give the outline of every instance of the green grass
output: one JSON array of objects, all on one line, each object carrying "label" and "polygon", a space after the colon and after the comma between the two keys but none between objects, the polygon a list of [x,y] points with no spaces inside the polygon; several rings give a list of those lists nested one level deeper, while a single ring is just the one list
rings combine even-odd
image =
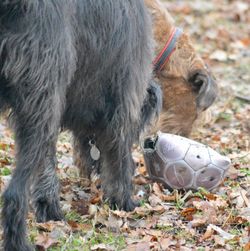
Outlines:
[{"label": "green grass", "polygon": [[156,227],[157,231],[158,230],[164,231],[164,233],[172,234],[175,230],[174,226],[170,225],[161,224],[157,224]]},{"label": "green grass", "polygon": [[205,251],[205,248],[203,247],[199,247],[198,246],[197,251]]},{"label": "green grass", "polygon": [[60,240],[60,247],[58,246],[52,247],[47,250],[50,251],[87,251],[91,250],[92,246],[102,244],[108,246],[112,246],[113,249],[118,251],[123,250],[126,246],[125,238],[121,235],[116,235],[112,233],[101,233],[93,232],[90,238],[88,239],[80,233],[71,235],[71,236],[62,240]]},{"label": "green grass", "polygon": [[72,210],[65,215],[65,219],[68,221],[72,221],[80,223],[84,223],[84,221],[81,215],[76,212],[77,211]]},{"label": "green grass", "polygon": [[222,120],[224,120],[228,122],[232,120],[233,115],[230,113],[225,112],[221,112],[221,114],[220,112],[217,118],[217,121]]},{"label": "green grass", "polygon": [[9,168],[5,167],[0,169],[0,174],[3,176],[7,176],[11,174],[11,170]]},{"label": "green grass", "polygon": [[240,172],[247,175],[248,176],[250,176],[250,168],[242,168],[241,167]]}]

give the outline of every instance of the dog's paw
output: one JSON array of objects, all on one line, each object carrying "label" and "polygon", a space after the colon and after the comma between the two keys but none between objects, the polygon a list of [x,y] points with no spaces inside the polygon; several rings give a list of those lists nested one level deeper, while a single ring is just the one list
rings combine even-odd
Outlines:
[{"label": "dog's paw", "polygon": [[35,247],[27,243],[21,243],[21,246],[13,246],[9,243],[10,244],[5,244],[4,247],[4,249],[2,250],[7,251],[35,251]]},{"label": "dog's paw", "polygon": [[114,199],[113,198],[110,202],[110,206],[112,210],[117,210],[115,209],[121,210],[128,211],[126,212],[132,211],[141,204],[137,201],[135,201],[130,198],[124,201],[119,203],[120,202],[118,202]]},{"label": "dog's paw", "polygon": [[55,221],[59,221],[64,220],[64,217],[62,212],[58,203],[54,203],[52,204],[45,202],[40,201],[36,203],[36,216],[37,222],[46,222],[51,220]]},{"label": "dog's paw", "polygon": [[122,209],[125,211],[130,212],[128,211],[133,211],[134,209],[140,205],[141,204],[137,201],[135,201],[130,198],[131,199],[129,199],[123,203],[123,205]]}]

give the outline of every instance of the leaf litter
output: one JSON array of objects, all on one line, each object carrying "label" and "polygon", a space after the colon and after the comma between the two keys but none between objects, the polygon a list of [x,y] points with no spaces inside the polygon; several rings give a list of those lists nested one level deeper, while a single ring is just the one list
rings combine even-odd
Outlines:
[{"label": "leaf litter", "polygon": [[[126,250],[130,251],[165,250],[250,250],[250,100],[250,73],[249,69],[250,61],[250,5],[249,1],[202,0],[164,1],[177,23],[190,33],[196,47],[204,59],[210,66],[219,83],[220,95],[216,102],[205,115],[200,122],[204,126],[197,126],[192,135],[193,139],[206,144],[230,157],[232,164],[227,176],[219,187],[210,192],[204,190],[194,191],[168,191],[161,185],[150,181],[145,168],[142,155],[136,146],[132,155],[137,165],[134,181],[135,187],[135,198],[140,200],[141,205],[132,212],[127,212],[116,210],[111,210],[106,202],[100,189],[100,181],[95,178],[92,184],[80,178],[77,168],[73,165],[71,140],[69,133],[61,133],[57,148],[58,165],[57,172],[61,182],[61,206],[65,214],[65,221],[59,222],[36,223],[32,212],[28,215],[29,238],[36,246],[37,250]],[[5,120],[1,118],[0,125],[0,188],[2,192],[10,180],[15,165],[14,154],[14,141],[12,133],[7,127]]]}]

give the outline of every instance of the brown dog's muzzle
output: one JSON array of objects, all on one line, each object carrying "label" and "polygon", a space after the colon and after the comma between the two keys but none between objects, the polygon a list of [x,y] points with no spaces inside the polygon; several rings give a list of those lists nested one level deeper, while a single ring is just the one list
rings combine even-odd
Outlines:
[{"label": "brown dog's muzzle", "polygon": [[189,79],[189,83],[191,83],[193,90],[198,94],[196,99],[197,107],[199,111],[203,111],[210,107],[215,100],[217,96],[217,92],[218,90],[216,82],[213,76],[208,71],[204,69],[201,70],[199,70],[192,73],[190,78]]}]

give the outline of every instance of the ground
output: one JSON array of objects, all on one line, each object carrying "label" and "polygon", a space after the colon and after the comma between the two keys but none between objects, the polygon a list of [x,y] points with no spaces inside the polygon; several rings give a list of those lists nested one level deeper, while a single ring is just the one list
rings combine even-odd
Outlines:
[{"label": "ground", "polygon": [[[134,158],[138,165],[135,180],[135,195],[141,198],[141,206],[131,213],[110,210],[107,204],[101,200],[102,194],[96,186],[98,180],[86,187],[86,182],[79,177],[77,170],[72,163],[72,147],[70,143],[70,135],[66,133],[61,134],[58,144],[58,174],[61,180],[61,205],[65,214],[66,222],[50,222],[42,224],[36,224],[32,212],[28,215],[29,238],[36,246],[38,250],[47,250],[51,251],[62,250],[76,251],[81,250],[177,250],[250,250],[250,116],[250,3],[246,0],[239,1],[229,0],[189,0],[185,1],[166,1],[165,3],[178,24],[191,34],[196,48],[204,59],[210,66],[220,86],[219,98],[207,114],[203,120],[204,126],[195,128],[192,138],[206,144],[231,158],[232,164],[225,180],[218,188],[211,192],[200,190],[196,192],[166,191],[160,184],[149,182],[140,152],[136,148],[134,152]],[[12,133],[7,126],[3,117],[0,126],[0,187],[2,192],[10,178],[14,167],[14,142]]]}]

